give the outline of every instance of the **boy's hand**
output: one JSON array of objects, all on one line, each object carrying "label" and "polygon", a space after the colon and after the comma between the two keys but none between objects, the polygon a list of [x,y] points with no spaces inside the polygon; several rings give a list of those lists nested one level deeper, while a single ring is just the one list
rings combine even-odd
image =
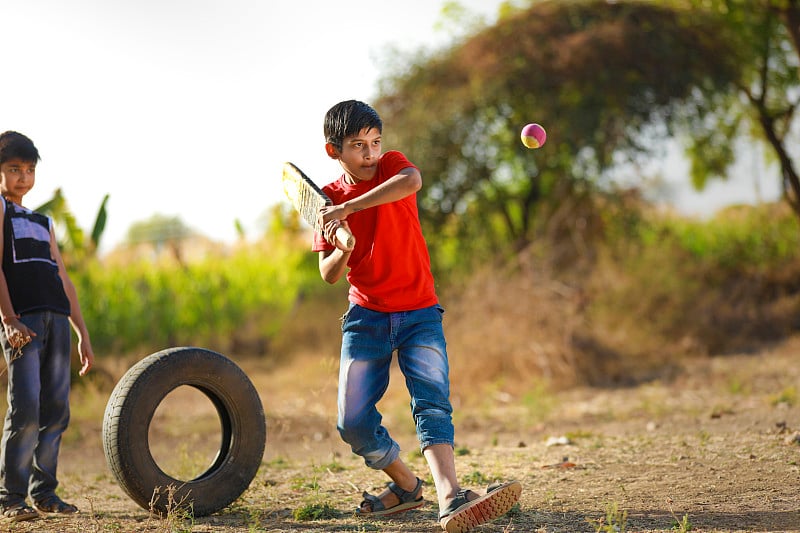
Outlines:
[{"label": "boy's hand", "polygon": [[317,220],[319,227],[322,228],[322,234],[326,241],[342,251],[349,252],[353,250],[354,244],[348,246],[342,243],[336,236],[337,231],[341,226],[349,231],[349,227],[346,220],[349,213],[344,204],[336,205],[324,206],[319,209]]},{"label": "boy's hand", "polygon": [[84,376],[92,367],[94,360],[93,350],[90,343],[86,341],[80,340],[78,342],[78,353],[82,366],[79,372],[79,376]]},{"label": "boy's hand", "polygon": [[347,247],[342,244],[341,240],[336,237],[337,230],[342,227],[349,231],[349,224],[344,220],[333,219],[323,225],[323,236],[327,242],[333,245],[337,248],[345,252],[352,252],[353,247]]},{"label": "boy's hand", "polygon": [[346,219],[349,213],[347,213],[343,205],[333,205],[331,206],[324,206],[320,208],[318,219],[320,226],[323,227],[329,222],[335,220],[342,221]]},{"label": "boy's hand", "polygon": [[18,349],[23,347],[31,341],[32,337],[36,337],[36,333],[19,320],[18,316],[4,318],[3,321],[5,332],[11,346],[14,348]]}]

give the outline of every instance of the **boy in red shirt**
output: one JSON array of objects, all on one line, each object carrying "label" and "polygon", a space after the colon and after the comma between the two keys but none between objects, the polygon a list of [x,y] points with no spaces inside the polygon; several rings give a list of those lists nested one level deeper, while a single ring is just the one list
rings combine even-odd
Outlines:
[{"label": "boy in red shirt", "polygon": [[[463,532],[505,514],[518,500],[522,489],[518,481],[490,485],[484,493],[460,488],[455,470],[452,408],[449,399],[449,369],[442,323],[443,310],[436,296],[428,251],[421,230],[415,197],[422,184],[420,172],[400,151],[381,152],[382,123],[377,113],[364,102],[351,100],[337,104],[326,113],[324,127],[327,154],[340,163],[345,173],[323,189],[335,204],[321,209],[322,235],[316,235],[313,250],[319,252],[319,270],[324,281],[335,284],[345,273],[349,284],[349,308],[342,321],[342,340],[338,400],[338,429],[342,437],[370,468],[382,470],[393,480],[379,497],[366,493],[356,513],[366,517],[383,516],[422,506],[422,482],[399,457],[399,447],[382,425],[376,405],[387,389],[393,351],[397,351],[398,362],[411,396],[411,404],[421,450],[428,463],[437,490],[440,526],[450,533]],[[349,250],[335,240],[335,231],[340,226],[348,227],[355,237],[355,246]]]}]

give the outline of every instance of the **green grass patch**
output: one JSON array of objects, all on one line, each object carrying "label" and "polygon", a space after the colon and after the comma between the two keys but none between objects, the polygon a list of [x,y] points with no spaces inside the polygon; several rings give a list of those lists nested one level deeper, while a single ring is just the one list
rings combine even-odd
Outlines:
[{"label": "green grass patch", "polygon": [[293,511],[293,518],[298,521],[313,521],[334,519],[338,517],[339,515],[338,511],[328,502],[312,502],[314,503],[309,503]]}]

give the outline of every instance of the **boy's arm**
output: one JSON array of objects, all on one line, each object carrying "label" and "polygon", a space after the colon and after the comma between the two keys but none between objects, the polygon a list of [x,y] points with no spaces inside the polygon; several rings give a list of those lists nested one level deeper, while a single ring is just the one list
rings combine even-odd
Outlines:
[{"label": "boy's arm", "polygon": [[[335,283],[343,276],[346,271],[348,262],[352,249],[349,250],[340,248],[334,237],[334,241],[337,247],[333,250],[326,250],[319,252],[319,269],[323,280],[331,284]],[[346,227],[346,221],[340,224]],[[335,225],[339,224],[337,220]],[[330,231],[335,232],[335,229]]]},{"label": "boy's arm", "polygon": [[320,211],[323,224],[333,220],[344,220],[348,215],[364,209],[393,202],[399,200],[417,192],[422,187],[422,179],[419,170],[413,167],[408,167],[401,170],[394,176],[362,195],[335,206],[325,206]]},{"label": "boy's arm", "polygon": [[80,307],[76,289],[67,272],[57,244],[52,226],[50,232],[50,243],[51,253],[53,257],[57,262],[59,274],[67,297],[70,304],[70,321],[72,326],[76,333],[78,341],[78,352],[82,366],[78,374],[82,376],[87,373],[93,364],[94,360],[94,355],[88,331],[84,321]]},{"label": "boy's arm", "polygon": [[[4,272],[0,267],[0,314],[5,332],[11,346],[15,348],[20,348],[29,342],[31,337],[36,336],[36,333],[19,320],[19,317],[14,310]],[[2,207],[0,217],[0,258],[3,258],[5,206],[4,202],[0,200]]]}]

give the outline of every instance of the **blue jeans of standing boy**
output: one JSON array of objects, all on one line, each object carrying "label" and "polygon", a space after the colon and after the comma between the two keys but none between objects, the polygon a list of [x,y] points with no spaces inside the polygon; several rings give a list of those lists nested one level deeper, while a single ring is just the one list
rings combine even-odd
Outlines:
[{"label": "blue jeans of standing boy", "polygon": [[0,327],[0,338],[8,367],[8,408],[5,419],[0,454],[0,504],[7,506],[24,500],[29,493],[33,501],[41,501],[54,494],[58,484],[56,473],[61,437],[69,422],[70,364],[71,333],[68,318],[64,315],[48,312],[37,312],[21,316],[21,321],[38,334],[23,349],[22,355],[13,361],[8,359],[12,352],[4,328]]},{"label": "blue jeans of standing boy", "polygon": [[451,404],[449,398],[449,367],[442,325],[443,308],[438,305],[412,311],[388,313],[373,311],[352,303],[342,321],[343,334],[340,366],[338,400],[338,429],[342,439],[350,445],[353,452],[363,458],[368,467],[381,470],[387,467],[398,458],[400,449],[381,422],[383,418],[375,406],[387,390],[393,353],[396,349],[398,362],[411,397],[411,408],[421,449],[437,444],[454,444]]}]

